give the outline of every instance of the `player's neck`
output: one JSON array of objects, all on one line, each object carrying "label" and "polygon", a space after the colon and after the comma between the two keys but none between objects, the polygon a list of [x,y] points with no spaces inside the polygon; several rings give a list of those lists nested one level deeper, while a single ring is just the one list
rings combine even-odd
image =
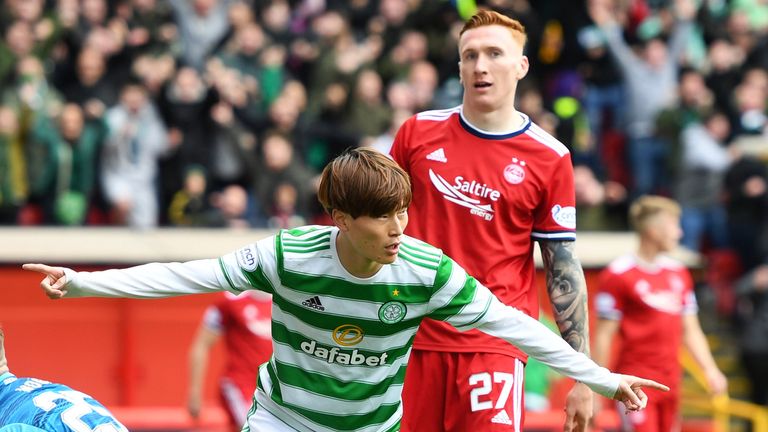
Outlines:
[{"label": "player's neck", "polygon": [[655,245],[647,241],[641,239],[636,254],[638,258],[646,263],[651,264],[655,263],[656,259],[660,255],[662,251]]},{"label": "player's neck", "polygon": [[474,109],[471,106],[463,105],[463,114],[465,118],[471,125],[484,131],[496,133],[504,133],[518,130],[524,125],[525,120],[513,106],[492,111],[486,112]]},{"label": "player's neck", "polygon": [[382,268],[383,264],[377,262],[369,259],[357,252],[353,246],[349,238],[341,231],[336,240],[336,248],[339,261],[343,268],[354,277],[361,278],[367,278],[373,276]]}]

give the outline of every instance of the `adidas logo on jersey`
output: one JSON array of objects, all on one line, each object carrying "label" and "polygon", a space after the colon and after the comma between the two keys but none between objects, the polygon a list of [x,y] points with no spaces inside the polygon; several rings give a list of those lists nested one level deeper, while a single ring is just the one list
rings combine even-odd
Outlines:
[{"label": "adidas logo on jersey", "polygon": [[505,410],[500,410],[491,420],[492,423],[495,423],[507,425],[512,425],[512,422],[507,413]]},{"label": "adidas logo on jersey", "polygon": [[321,302],[319,297],[318,296],[314,296],[302,302],[302,305],[319,310],[320,311],[324,311],[325,309]]},{"label": "adidas logo on jersey", "polygon": [[440,148],[430,153],[426,156],[426,159],[440,162],[447,163],[447,159],[445,155],[445,152],[443,148]]}]

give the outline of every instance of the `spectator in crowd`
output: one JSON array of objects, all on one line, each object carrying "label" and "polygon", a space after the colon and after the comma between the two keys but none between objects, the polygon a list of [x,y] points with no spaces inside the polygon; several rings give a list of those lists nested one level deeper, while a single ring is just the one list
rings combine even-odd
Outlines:
[{"label": "spectator in crowd", "polygon": [[414,98],[415,111],[422,111],[432,108],[432,103],[438,84],[438,76],[436,68],[429,61],[423,60],[412,64],[408,72],[407,81]]},{"label": "spectator in crowd", "polygon": [[350,129],[364,136],[373,137],[380,135],[389,127],[391,114],[388,107],[385,106],[382,96],[383,92],[383,83],[381,77],[375,70],[369,69],[365,69],[358,74],[350,102],[348,121]]},{"label": "spectator in crowd", "polygon": [[383,78],[389,81],[401,79],[407,79],[412,68],[415,64],[426,60],[428,52],[428,42],[426,36],[421,32],[417,30],[407,30],[400,37],[397,45],[392,48],[386,56],[379,60],[378,68],[381,72]]},{"label": "spectator in crowd", "polygon": [[[15,0],[11,0],[7,3],[9,18],[22,22],[26,22],[34,25],[42,16],[44,12],[44,0],[31,0],[27,1]],[[4,21],[2,24],[6,24]]]},{"label": "spectator in crowd", "polygon": [[582,231],[623,231],[627,229],[626,216],[627,189],[621,184],[613,181],[600,182],[590,167],[586,165],[575,165],[574,170],[574,180],[577,220],[577,230]]},{"label": "spectator in crowd", "polygon": [[97,189],[98,167],[101,150],[107,135],[107,130],[103,119],[87,121],[84,112],[78,104],[68,103],[62,109],[57,118],[39,117],[33,129],[32,138],[35,146],[43,150],[45,157],[39,170],[34,173],[32,188],[34,194],[38,197],[43,209],[44,222],[49,224],[64,225],[80,225],[84,223]]},{"label": "spectator in crowd", "polygon": [[735,107],[734,132],[736,142],[742,139],[746,141],[756,137],[760,140],[765,139],[760,135],[768,135],[768,119],[766,112],[768,105],[768,74],[765,70],[751,69],[745,73],[742,80],[734,90]]},{"label": "spectator in crowd", "polygon": [[41,379],[28,377],[20,378],[11,373],[9,368],[4,345],[5,331],[0,327],[0,432],[67,432],[80,429],[121,432],[128,432],[127,428],[123,425],[100,403],[90,396],[62,384],[52,383]]},{"label": "spectator in crowd", "polygon": [[106,0],[82,0],[80,6],[80,13],[79,32],[85,35],[84,39],[94,33],[94,30],[105,28],[110,26],[110,16]]},{"label": "spectator in crowd", "polygon": [[679,204],[669,199],[657,196],[643,196],[630,206],[630,220],[639,240],[636,253],[615,259],[601,274],[595,304],[599,319],[595,332],[594,360],[602,365],[609,365],[614,336],[620,334],[621,346],[615,364],[626,373],[643,373],[670,384],[671,392],[663,394],[648,390],[654,397],[643,413],[628,412],[617,406],[622,422],[622,431],[633,431],[637,430],[659,432],[679,430],[681,419],[679,407],[682,372],[679,359],[679,349],[682,342],[705,373],[709,391],[713,394],[727,393],[727,381],[713,359],[697,316],[698,308],[693,290],[692,277],[683,264],[664,255],[676,249],[682,235]]},{"label": "spectator in crowd", "polygon": [[104,114],[107,107],[112,107],[117,101],[118,85],[114,76],[107,73],[107,61],[103,54],[97,49],[92,47],[84,47],[76,57],[75,74],[75,80],[71,81],[64,87],[63,94],[66,100],[83,106],[90,116],[99,117]]},{"label": "spectator in crowd", "polygon": [[235,115],[232,106],[225,102],[219,102],[211,108],[211,116],[214,122],[212,137],[212,159],[210,163],[210,178],[213,189],[219,189],[227,185],[236,184],[249,187],[253,183],[257,160],[257,146],[255,135],[247,130]]},{"label": "spectator in crowd", "polygon": [[176,70],[176,66],[175,61],[169,53],[156,55],[142,54],[136,57],[131,66],[131,72],[136,79],[140,80],[142,84],[146,89],[153,100],[159,100],[162,96],[162,91],[166,88],[166,84],[175,76]]},{"label": "spectator in crowd", "polygon": [[226,354],[224,369],[218,381],[219,397],[228,415],[231,431],[240,431],[245,422],[256,386],[259,365],[269,360],[272,353],[271,324],[271,295],[257,291],[247,291],[237,295],[226,293],[219,294],[216,302],[206,308],[203,318],[189,351],[189,380],[187,404],[187,410],[194,419],[199,418],[203,403],[203,392],[210,351],[219,340],[223,338]]},{"label": "spectator in crowd", "polygon": [[285,0],[275,0],[267,3],[263,8],[261,15],[261,21],[268,36],[279,45],[287,46],[291,41],[292,37],[290,26],[292,10],[289,2]]},{"label": "spectator in crowd", "polygon": [[[47,116],[54,117],[58,115],[62,107],[63,100],[61,95],[51,84],[47,79],[42,61],[35,56],[28,56],[18,61],[14,86],[9,86],[2,96],[4,100],[11,101],[24,116],[28,117],[27,122],[32,124],[37,116]],[[94,119],[99,116],[87,117]]]},{"label": "spectator in crowd", "polygon": [[87,47],[93,48],[99,51],[110,63],[110,74],[118,83],[122,83],[127,77],[126,72],[127,70],[125,62],[130,59],[126,44],[127,29],[124,21],[120,18],[114,18],[105,26],[96,26],[88,30],[83,41],[79,45],[75,45],[75,49],[81,49]]},{"label": "spectator in crowd", "polygon": [[256,206],[250,202],[247,190],[241,186],[236,184],[232,184],[219,191],[212,193],[210,201],[214,211],[209,223],[211,227],[241,229],[248,228],[252,226],[261,226],[264,224],[256,219],[255,210],[251,209]]},{"label": "spectator in crowd", "polygon": [[177,28],[172,18],[172,14],[169,4],[162,0],[130,0],[131,14],[126,23],[128,30],[126,37],[128,46],[138,54],[145,54],[151,56],[160,56],[168,54],[176,42]]},{"label": "spectator in crowd", "polygon": [[716,249],[723,249],[729,246],[727,215],[722,200],[722,185],[724,176],[733,159],[733,149],[727,148],[726,141],[730,134],[730,125],[728,117],[723,112],[713,111],[705,116],[702,120],[691,124],[684,129],[680,140],[682,145],[682,157],[677,176],[677,186],[674,194],[682,208],[681,222],[683,231],[682,245],[694,251],[701,251],[702,241],[706,239],[710,247]]},{"label": "spectator in crowd", "polygon": [[146,90],[139,84],[131,82],[123,87],[120,97],[120,103],[107,111],[105,117],[109,130],[101,162],[103,187],[108,202],[111,206],[116,223],[142,229],[155,227],[158,223],[159,205],[155,185],[157,174],[158,158],[171,150],[173,143],[168,140],[166,129],[155,107],[147,97]]},{"label": "spectator in crowd", "polygon": [[304,225],[306,224],[306,219],[298,213],[297,209],[298,201],[298,192],[295,186],[289,183],[283,183],[277,184],[273,194],[273,208],[267,221],[267,227],[273,229],[289,229]]},{"label": "spectator in crowd", "polygon": [[188,166],[184,179],[183,188],[174,194],[168,209],[168,219],[171,224],[175,226],[185,226],[189,227],[200,226],[206,226],[206,218],[210,211],[208,201],[206,172],[202,167],[196,166]]},{"label": "spectator in crowd", "polygon": [[229,29],[228,8],[233,0],[168,0],[173,12],[180,36],[179,40],[182,45],[181,59],[184,64],[199,71],[204,69],[206,57],[211,54],[216,46],[226,35]]},{"label": "spectator in crowd", "polygon": [[3,30],[4,37],[0,43],[0,84],[7,84],[10,80],[15,68],[15,63],[20,59],[30,55],[35,55],[40,56],[40,53],[35,51],[35,43],[33,31],[30,24],[22,21],[16,21]]},{"label": "spectator in crowd", "polygon": [[292,186],[295,191],[295,213],[305,218],[308,213],[310,200],[314,195],[312,180],[314,176],[311,171],[297,156],[294,148],[286,136],[276,132],[271,132],[264,137],[262,147],[262,156],[256,171],[255,186],[255,195],[260,207],[267,217],[275,216],[286,209],[279,208],[276,193],[278,186],[285,184]]},{"label": "spectator in crowd", "polygon": [[361,137],[357,132],[349,130],[347,116],[349,105],[349,86],[342,81],[330,84],[325,90],[317,117],[313,120],[308,119],[305,128],[304,136],[298,140],[297,148],[302,149],[307,165],[316,170],[321,170],[333,156],[338,154],[347,148],[359,145]]},{"label": "spectator in crowd", "polygon": [[[284,58],[283,49],[272,45],[266,45],[266,40],[262,29],[256,22],[242,24],[235,32],[232,37],[216,57],[220,60],[223,66],[238,71],[242,80],[257,81],[248,83],[248,87],[256,87],[253,92],[260,92],[261,106],[262,110],[269,106],[280,92],[282,85],[282,77]],[[272,69],[266,72],[262,66],[262,60],[266,57],[271,63]]]},{"label": "spectator in crowd", "polygon": [[236,1],[229,6],[228,13],[228,18],[230,25],[230,31],[236,33],[253,23],[256,23],[255,10],[250,3],[243,1]]},{"label": "spectator in crowd", "polygon": [[185,66],[178,69],[173,79],[161,94],[158,103],[163,122],[169,130],[169,138],[176,148],[174,152],[163,159],[161,166],[161,201],[167,205],[173,193],[181,188],[184,174],[189,166],[201,166],[206,172],[210,172],[214,148],[211,144],[214,127],[211,112],[212,107],[218,102],[219,96],[215,90],[208,86],[199,72],[193,68]]},{"label": "spectator in crowd", "polygon": [[386,92],[386,100],[388,105],[393,111],[402,110],[414,112],[416,105],[415,98],[411,91],[408,83],[401,80],[391,82],[387,87]]},{"label": "spectator in crowd", "polygon": [[714,96],[717,109],[725,112],[732,116],[735,108],[733,104],[733,89],[737,86],[741,79],[742,73],[741,69],[744,60],[745,54],[726,38],[722,37],[711,42],[708,48],[708,60],[710,68],[706,76],[706,86],[711,89]]},{"label": "spectator in crowd", "polygon": [[658,38],[653,38],[645,41],[641,56],[636,55],[624,40],[621,28],[606,1],[590,1],[590,13],[595,23],[603,30],[608,48],[620,67],[628,95],[626,111],[628,144],[627,158],[629,162],[633,179],[632,196],[638,196],[656,191],[668,189],[666,166],[668,154],[668,144],[656,137],[654,125],[656,117],[660,110],[671,103],[670,95],[675,94],[680,56],[692,27],[691,21],[696,13],[696,4],[690,0],[677,0],[674,5],[678,20],[675,26],[669,44]]},{"label": "spectator in crowd", "polygon": [[[686,68],[680,71],[676,100],[664,109],[660,111],[655,121],[656,135],[665,142],[667,149],[667,157],[665,161],[665,171],[669,174],[668,182],[673,185],[679,180],[680,171],[684,163],[683,159],[685,150],[682,140],[683,130],[694,123],[703,124],[703,118],[715,110],[715,100],[712,92],[706,85],[703,74],[697,70],[690,68]],[[730,138],[730,129],[728,134],[725,138]]]}]

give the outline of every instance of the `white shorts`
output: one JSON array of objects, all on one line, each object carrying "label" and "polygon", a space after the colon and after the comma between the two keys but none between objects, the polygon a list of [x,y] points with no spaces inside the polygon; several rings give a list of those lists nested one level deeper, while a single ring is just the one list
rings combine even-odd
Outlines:
[{"label": "white shorts", "polygon": [[295,430],[287,425],[267,411],[259,406],[254,414],[248,418],[247,424],[247,428],[243,427],[243,431],[258,432],[295,432]]},{"label": "white shorts", "polygon": [[[283,413],[283,409],[273,402],[269,398],[263,391],[257,388],[256,393],[255,402],[256,406],[250,409],[246,423],[240,432],[312,432],[299,424],[294,424],[296,420],[291,420],[289,415]],[[281,414],[283,419],[279,417]]]}]

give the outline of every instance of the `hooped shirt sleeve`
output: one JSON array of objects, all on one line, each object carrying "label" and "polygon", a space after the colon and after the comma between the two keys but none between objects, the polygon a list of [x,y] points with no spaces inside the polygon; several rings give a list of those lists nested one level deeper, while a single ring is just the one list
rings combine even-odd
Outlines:
[{"label": "hooped shirt sleeve", "polygon": [[434,285],[434,290],[429,303],[429,318],[446,321],[458,329],[470,328],[476,322],[481,319],[487,310],[491,300],[490,296],[478,297],[478,290],[479,282],[473,277],[467,274],[465,270],[449,257],[443,255],[437,270]]},{"label": "hooped shirt sleeve", "polygon": [[575,200],[574,177],[570,154],[566,153],[556,161],[546,182],[546,186],[542,193],[541,202],[534,212],[534,220],[532,232],[532,237],[537,240],[551,240],[572,241],[576,240],[576,217]]},{"label": "hooped shirt sleeve", "polygon": [[277,260],[274,235],[244,247],[234,252],[219,258],[219,265],[226,281],[228,290],[237,293],[250,289],[257,289],[272,294],[276,291],[274,287],[278,286]]}]

